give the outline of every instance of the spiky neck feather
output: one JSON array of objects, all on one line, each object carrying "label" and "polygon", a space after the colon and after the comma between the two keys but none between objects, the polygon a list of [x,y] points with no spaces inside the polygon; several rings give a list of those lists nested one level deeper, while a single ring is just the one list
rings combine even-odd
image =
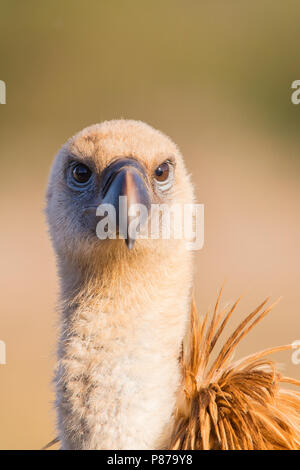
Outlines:
[{"label": "spiky neck feather", "polygon": [[169,242],[164,246],[157,244],[157,249],[146,249],[129,252],[118,249],[103,256],[100,263],[95,256],[87,264],[79,265],[76,261],[60,262],[60,269],[62,284],[62,324],[58,355],[59,359],[56,377],[57,391],[58,422],[63,449],[141,449],[162,447],[167,440],[180,374],[178,361],[182,340],[187,326],[192,278],[191,257],[182,244],[177,243],[175,251]]}]

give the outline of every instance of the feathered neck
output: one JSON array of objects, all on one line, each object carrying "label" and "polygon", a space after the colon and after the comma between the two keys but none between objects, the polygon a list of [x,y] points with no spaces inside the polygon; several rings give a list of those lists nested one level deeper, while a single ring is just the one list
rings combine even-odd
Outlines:
[{"label": "feathered neck", "polygon": [[168,440],[177,391],[180,381],[180,368],[178,360],[182,342],[188,324],[192,270],[192,258],[180,244],[172,252],[169,241],[165,248],[146,250],[126,253],[125,258],[120,257],[120,252],[116,252],[97,265],[94,259],[89,268],[67,264],[60,265],[62,284],[61,319],[61,333],[58,352],[58,365],[56,374],[58,425],[63,449],[134,449],[161,448]]}]

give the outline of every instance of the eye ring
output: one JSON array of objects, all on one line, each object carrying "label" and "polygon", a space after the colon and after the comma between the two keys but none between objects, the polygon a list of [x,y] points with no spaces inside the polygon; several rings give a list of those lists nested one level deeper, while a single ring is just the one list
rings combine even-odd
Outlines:
[{"label": "eye ring", "polygon": [[154,172],[154,178],[156,185],[159,189],[161,191],[166,191],[171,188],[173,182],[173,178],[174,170],[173,166],[170,161],[165,161],[156,168]]},{"label": "eye ring", "polygon": [[89,167],[85,165],[82,163],[77,163],[77,164],[73,166],[71,172],[72,178],[76,184],[83,185],[87,183],[90,179],[92,174],[92,172]]}]

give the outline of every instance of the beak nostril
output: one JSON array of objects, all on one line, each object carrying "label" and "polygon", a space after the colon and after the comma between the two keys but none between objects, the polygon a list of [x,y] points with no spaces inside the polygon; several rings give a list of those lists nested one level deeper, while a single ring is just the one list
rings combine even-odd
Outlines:
[{"label": "beak nostril", "polygon": [[112,163],[107,166],[103,172],[102,176],[101,187],[102,187],[101,191],[103,194],[107,191],[108,187],[112,182],[112,181],[119,172],[119,171],[127,168],[136,170],[140,173],[143,178],[146,178],[146,173],[144,168],[138,161],[133,158],[128,157],[126,158],[121,158],[112,162]]}]

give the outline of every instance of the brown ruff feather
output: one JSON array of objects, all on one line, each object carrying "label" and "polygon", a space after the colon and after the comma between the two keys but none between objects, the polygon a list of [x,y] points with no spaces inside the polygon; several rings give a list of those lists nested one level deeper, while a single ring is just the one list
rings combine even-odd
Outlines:
[{"label": "brown ruff feather", "polygon": [[[292,348],[292,344],[264,350],[232,363],[230,358],[238,343],[272,308],[277,302],[265,308],[268,298],[244,319],[227,340],[210,368],[208,368],[211,353],[232,314],[240,301],[240,297],[227,312],[218,310],[222,290],[221,288],[211,320],[208,324],[208,313],[200,320],[193,300],[191,307],[191,327],[189,351],[183,351],[181,360],[183,379],[180,403],[175,413],[174,425],[171,440],[167,448],[173,450],[285,450],[300,450],[300,382],[294,379],[282,376],[277,370],[274,362],[265,358],[271,354]],[[299,387],[299,391],[280,388],[281,383],[287,383]],[[44,447],[44,450],[59,442],[57,438]]]},{"label": "brown ruff feather", "polygon": [[227,312],[218,313],[221,289],[211,321],[207,327],[208,315],[200,320],[193,301],[191,308],[191,327],[190,344],[188,354],[183,353],[182,360],[183,381],[181,396],[175,413],[174,428],[168,449],[177,450],[253,450],[300,449],[300,392],[280,388],[280,383],[289,383],[300,387],[300,382],[283,376],[278,372],[274,363],[265,357],[281,350],[291,349],[292,345],[268,349],[232,363],[230,358],[238,343],[271,309],[274,305],[264,308],[268,299],[246,317],[225,343],[212,366],[208,368],[210,355],[224,328],[240,299]]}]

